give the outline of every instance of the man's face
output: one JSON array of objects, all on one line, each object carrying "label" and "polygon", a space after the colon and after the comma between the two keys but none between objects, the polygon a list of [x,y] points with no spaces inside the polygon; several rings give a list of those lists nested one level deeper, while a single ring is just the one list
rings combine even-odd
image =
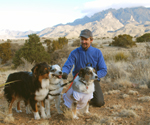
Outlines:
[{"label": "man's face", "polygon": [[86,50],[90,47],[90,43],[91,44],[93,40],[92,40],[89,38],[80,37],[80,40],[82,48]]}]

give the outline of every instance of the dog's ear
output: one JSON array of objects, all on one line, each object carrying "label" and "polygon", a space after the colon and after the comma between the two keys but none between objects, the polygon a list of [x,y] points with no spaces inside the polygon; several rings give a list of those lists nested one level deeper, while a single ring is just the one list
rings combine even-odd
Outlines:
[{"label": "dog's ear", "polygon": [[94,66],[93,70],[97,75],[97,71],[95,67]]},{"label": "dog's ear", "polygon": [[84,70],[85,69],[81,68],[78,74],[79,77],[82,77],[82,75],[84,71]]},{"label": "dog's ear", "polygon": [[51,65],[49,70],[51,73],[52,67]]},{"label": "dog's ear", "polygon": [[36,77],[37,73],[37,71],[38,65],[35,65],[31,70],[35,77]]},{"label": "dog's ear", "polygon": [[86,64],[87,67],[90,63],[90,67],[92,67],[92,62],[91,64],[90,62]]}]

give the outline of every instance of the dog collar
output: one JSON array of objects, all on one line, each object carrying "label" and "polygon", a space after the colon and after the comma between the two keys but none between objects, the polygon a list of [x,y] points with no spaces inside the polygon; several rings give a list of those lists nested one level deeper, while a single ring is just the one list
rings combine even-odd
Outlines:
[{"label": "dog collar", "polygon": [[60,93],[54,94],[47,93],[49,94],[47,95],[56,96],[60,95]]}]

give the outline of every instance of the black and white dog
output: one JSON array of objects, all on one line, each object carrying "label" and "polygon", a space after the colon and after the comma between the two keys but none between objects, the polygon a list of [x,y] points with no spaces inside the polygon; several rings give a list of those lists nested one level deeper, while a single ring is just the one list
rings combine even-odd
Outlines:
[{"label": "black and white dog", "polygon": [[62,72],[60,66],[56,64],[57,65],[53,65],[50,67],[49,80],[49,87],[48,85],[49,92],[45,100],[45,108],[47,116],[47,118],[50,118],[51,117],[50,108],[51,103],[50,105],[50,103],[54,100],[55,100],[55,104],[57,111],[59,114],[63,113],[60,108],[61,94],[61,93],[63,89],[63,85]]},{"label": "black and white dog", "polygon": [[9,115],[12,115],[12,106],[14,101],[17,100],[17,112],[22,112],[20,108],[20,101],[23,100],[25,101],[25,104],[28,108],[28,102],[32,108],[34,114],[34,118],[36,119],[40,119],[40,116],[38,112],[38,108],[37,103],[40,102],[41,102],[40,110],[41,112],[41,117],[43,118],[47,118],[45,113],[45,109],[44,100],[47,95],[49,91],[48,87],[49,85],[49,72],[50,68],[48,64],[44,62],[42,63],[37,64],[30,70],[33,72],[18,72],[10,74],[7,79],[6,83],[10,83],[8,84],[6,84],[4,90],[4,94],[9,104]]},{"label": "black and white dog", "polygon": [[87,67],[80,69],[79,73],[74,80],[72,85],[70,89],[65,93],[63,95],[64,103],[67,107],[71,109],[72,113],[74,119],[78,119],[77,112],[77,111],[81,111],[85,113],[89,113],[89,102],[93,97],[93,92],[95,91],[94,80],[96,80],[98,77],[95,69],[90,66],[87,66]]}]

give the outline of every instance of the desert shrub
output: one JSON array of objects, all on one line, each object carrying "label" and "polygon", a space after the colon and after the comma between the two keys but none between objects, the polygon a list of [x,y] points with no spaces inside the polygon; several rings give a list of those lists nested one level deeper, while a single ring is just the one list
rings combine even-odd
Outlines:
[{"label": "desert shrub", "polygon": [[46,43],[47,47],[47,52],[50,53],[53,51],[52,48],[52,41],[50,39],[46,39],[45,41],[44,39],[44,43]]},{"label": "desert shrub", "polygon": [[68,39],[64,37],[59,37],[58,40],[53,40],[52,45],[52,49],[53,53],[55,50],[62,49],[64,46],[68,44]]},{"label": "desert shrub", "polygon": [[16,52],[21,48],[21,45],[20,45],[16,43],[11,43],[11,47],[12,57],[14,57]]},{"label": "desert shrub", "polygon": [[110,54],[103,54],[104,59],[105,61],[114,60],[114,56],[113,55],[109,53]]},{"label": "desert shrub", "polygon": [[118,62],[116,63],[112,61],[110,62],[112,63],[107,63],[107,70],[108,68],[107,72],[107,76],[106,74],[105,79],[110,78],[112,80],[116,80],[126,78],[128,78],[129,75],[126,71],[122,66],[123,66],[123,63],[122,62]]},{"label": "desert shrub", "polygon": [[119,52],[115,54],[110,53],[112,54],[104,54],[103,57],[104,55],[104,60],[107,61],[111,60],[116,62],[119,61],[127,61],[129,57],[129,55],[124,53],[125,52]]},{"label": "desert shrub", "polygon": [[138,58],[139,54],[138,56],[139,53],[137,51],[131,50],[129,51],[133,59]]},{"label": "desert shrub", "polygon": [[92,46],[96,48],[98,48],[98,43],[92,43]]},{"label": "desert shrub", "polygon": [[150,44],[147,43],[145,47],[146,47],[146,57],[149,58],[150,56]]},{"label": "desert shrub", "polygon": [[50,63],[51,65],[56,64],[60,65],[60,66],[64,64],[69,55],[71,51],[72,50],[69,50],[67,46],[65,46],[61,49],[57,50],[52,53],[51,52],[50,61],[51,59]]},{"label": "desert shrub", "polygon": [[77,40],[73,41],[72,46],[75,47],[79,47],[80,45],[80,39],[75,39]]},{"label": "desert shrub", "polygon": [[129,110],[131,109],[126,110],[128,109],[123,109],[123,111],[122,109],[120,113],[119,111],[119,116],[124,117],[134,117],[134,118],[138,117],[138,116],[134,110]]},{"label": "desert shrub", "polygon": [[146,33],[141,36],[136,38],[136,42],[150,42],[150,33]]},{"label": "desert shrub", "polygon": [[1,63],[3,64],[6,63],[10,58],[11,60],[11,53],[12,55],[11,48],[10,41],[6,41],[8,42],[2,43],[0,45],[0,57],[2,61]]},{"label": "desert shrub", "polygon": [[49,63],[50,61],[50,57],[48,53],[46,52],[44,47],[43,47],[41,42],[40,41],[39,35],[38,37],[36,34],[32,34],[27,36],[29,37],[28,41],[27,39],[24,45],[15,53],[15,57],[13,59],[13,63],[15,68],[18,68],[16,67],[23,63],[23,61],[21,59],[22,57],[26,60],[31,63],[35,62],[36,63],[42,62],[44,61]]},{"label": "desert shrub", "polygon": [[131,63],[128,67],[127,69],[128,70],[126,71],[131,73],[130,79],[131,81],[136,83],[139,84],[144,84],[142,85],[146,84],[148,85],[148,84],[150,80],[150,75],[149,70],[150,72],[150,67],[149,63],[150,65],[150,60],[148,59],[144,59],[146,60],[136,60],[132,62]]},{"label": "desert shrub", "polygon": [[121,35],[119,35],[114,37],[112,43],[108,44],[111,46],[111,45],[115,46],[126,47],[131,47],[137,44],[132,40],[132,36],[125,34]]},{"label": "desert shrub", "polygon": [[128,57],[128,55],[127,55],[122,52],[118,52],[115,56],[115,61],[123,61],[121,60],[127,61]]}]

